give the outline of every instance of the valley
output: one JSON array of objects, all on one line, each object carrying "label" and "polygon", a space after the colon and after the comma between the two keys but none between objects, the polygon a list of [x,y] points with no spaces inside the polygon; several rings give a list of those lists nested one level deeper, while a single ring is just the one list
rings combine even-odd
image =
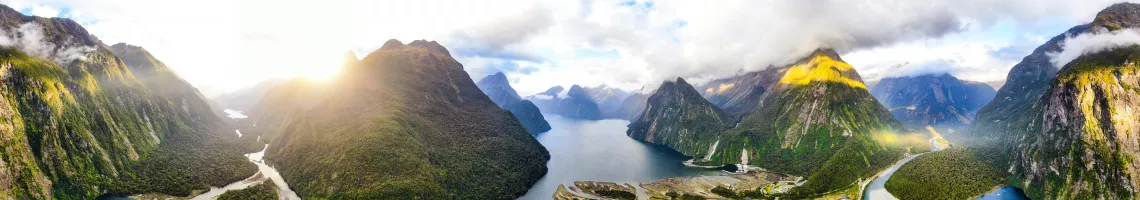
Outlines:
[{"label": "valley", "polygon": [[0,3],[0,199],[195,200],[403,199],[642,200],[751,199],[905,200],[1140,199],[1140,80],[1140,2],[1074,1],[1022,2],[1018,0],[975,1],[729,1],[715,3],[656,0],[616,1],[382,1],[268,2],[238,0],[229,5],[212,2],[54,1],[8,0]]}]

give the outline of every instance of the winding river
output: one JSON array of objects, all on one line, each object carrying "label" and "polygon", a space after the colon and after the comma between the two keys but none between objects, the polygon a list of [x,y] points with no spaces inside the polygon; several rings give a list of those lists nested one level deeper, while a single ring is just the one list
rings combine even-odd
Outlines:
[{"label": "winding river", "polygon": [[[898,199],[888,192],[885,188],[885,184],[889,179],[901,166],[915,158],[926,153],[920,153],[922,154],[910,155],[880,173],[880,175],[867,184],[866,188],[864,191],[862,200],[896,200]],[[1014,187],[1004,186],[989,193],[985,194],[978,199],[982,200],[1019,200],[1028,199],[1020,190]],[[945,149],[934,142],[942,136],[938,136],[929,140],[933,151],[937,151]]]},{"label": "winding river", "polygon": [[226,192],[226,191],[244,189],[261,183],[265,181],[271,181],[276,186],[279,199],[284,200],[300,200],[301,198],[293,191],[290,188],[280,175],[278,171],[264,162],[263,157],[268,145],[266,145],[261,151],[244,155],[253,163],[258,166],[258,173],[244,180],[232,183],[220,188],[213,187],[207,192],[194,197],[192,200],[210,200]]},{"label": "winding river", "polygon": [[[216,187],[212,187],[209,191],[193,197],[192,200],[208,200],[213,199],[227,191],[244,189],[253,186],[257,185],[265,181],[272,181],[277,191],[279,199],[284,200],[299,200],[301,199],[287,184],[276,169],[266,164],[263,158],[265,152],[269,145],[267,143],[260,152],[245,154],[249,161],[258,167],[258,172],[252,176],[243,180],[228,184],[220,188]],[[225,109],[224,111],[231,119],[245,119],[247,116],[236,110]],[[240,130],[234,130],[238,138],[244,137]],[[256,139],[260,142],[260,136]]]}]

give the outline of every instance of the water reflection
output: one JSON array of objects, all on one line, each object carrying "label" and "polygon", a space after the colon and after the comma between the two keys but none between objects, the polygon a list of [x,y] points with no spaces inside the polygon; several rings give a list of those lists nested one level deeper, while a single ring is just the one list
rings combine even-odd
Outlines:
[{"label": "water reflection", "polygon": [[531,188],[521,199],[550,199],[558,185],[586,180],[619,182],[648,181],[672,177],[689,176],[704,174],[720,174],[720,170],[711,170],[685,167],[681,163],[689,158],[665,147],[646,144],[629,138],[625,134],[629,122],[625,120],[581,120],[569,119],[554,115],[545,116],[553,130],[537,135],[538,141],[547,148],[551,155],[551,159],[548,163],[549,172]]}]

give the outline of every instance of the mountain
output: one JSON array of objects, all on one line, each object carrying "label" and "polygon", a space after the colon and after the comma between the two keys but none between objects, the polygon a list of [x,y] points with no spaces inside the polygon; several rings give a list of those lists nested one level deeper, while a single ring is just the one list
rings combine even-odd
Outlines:
[{"label": "mountain", "polygon": [[475,83],[491,100],[501,107],[510,111],[523,125],[531,134],[536,134],[548,131],[552,128],[542,115],[539,109],[535,104],[528,100],[523,100],[510,85],[505,74],[500,72],[493,75],[488,76]]},{"label": "mountain", "polygon": [[266,94],[270,89],[285,83],[290,79],[278,78],[271,79],[262,81],[251,87],[224,93],[212,99],[219,104],[217,105],[222,109],[229,109],[241,111],[248,111],[256,105]]},{"label": "mountain", "polygon": [[1140,198],[1140,193],[1135,192],[1140,186],[1140,161],[1134,159],[1140,153],[1140,146],[1136,146],[1136,139],[1140,134],[1139,114],[1130,112],[1130,108],[1140,106],[1140,67],[1135,64],[1140,58],[1140,45],[1100,53],[1085,55],[1071,62],[1062,69],[1041,98],[1036,102],[1026,118],[1031,118],[1031,125],[1024,134],[1029,137],[1020,141],[1018,146],[1014,148],[1014,172],[1031,197],[1049,199],[1092,199],[1096,198],[1117,199],[1127,199]]},{"label": "mountain", "polygon": [[623,102],[632,94],[617,88],[613,88],[603,85],[602,86],[590,87],[585,87],[586,92],[590,94],[592,99],[598,106],[601,114],[603,118],[612,119],[625,119],[625,117],[621,111],[623,107]]},{"label": "mountain", "polygon": [[218,114],[197,91],[141,47],[122,44],[107,46],[77,23],[68,19],[25,16],[6,6],[0,6],[0,26],[11,43],[0,48],[0,118],[0,186],[0,197],[12,199],[92,199],[105,193],[124,194],[158,193],[179,196],[189,195],[194,190],[203,190],[246,178],[258,170],[241,155],[252,150],[238,139]]},{"label": "mountain", "polygon": [[961,80],[948,74],[940,75],[924,75],[912,77],[895,77],[881,79],[879,83],[871,88],[872,95],[891,111],[892,116],[906,124],[920,126],[931,125],[950,125],[954,126],[969,125],[974,119],[976,112],[992,100],[995,94],[995,90],[984,83]]},{"label": "mountain", "polygon": [[[638,118],[630,123],[626,134],[632,138],[647,142],[666,146],[676,149],[700,149],[707,145],[698,142],[703,141],[716,140],[723,131],[732,127],[733,120],[722,111],[707,101],[689,84],[680,77],[673,81],[666,81],[648,98],[646,111]],[[690,154],[696,154],[701,152],[686,152]]]},{"label": "mountain", "polygon": [[[984,140],[969,146],[980,151],[985,159],[992,161],[994,166],[1010,173],[1009,183],[1024,189],[1028,196],[1035,199],[1139,199],[1137,191],[1140,187],[1140,163],[1135,158],[1140,152],[1135,139],[1140,128],[1136,123],[1137,115],[1129,110],[1140,105],[1140,85],[1136,63],[1140,58],[1140,47],[1132,46],[1107,50],[1102,52],[1083,55],[1058,69],[1049,62],[1046,53],[1061,51],[1060,43],[1070,35],[1104,33],[1116,30],[1140,27],[1140,4],[1117,3],[1099,12],[1092,23],[1078,26],[1044,44],[1010,71],[1010,79],[998,92],[998,97],[978,114],[979,123],[972,127],[973,135]],[[1024,78],[1026,69],[1037,69],[1056,72],[1054,75]]]},{"label": "mountain", "polygon": [[[806,183],[785,193],[791,198],[804,198],[854,186],[856,181],[870,177],[901,158],[910,146],[923,146],[925,135],[906,133],[901,124],[890,115],[889,111],[876,101],[868,91],[854,68],[842,61],[833,50],[818,50],[791,65],[772,69],[782,75],[775,83],[757,86],[766,88],[756,111],[744,116],[738,124],[715,137],[716,134],[688,134],[696,137],[679,138],[661,143],[682,145],[670,145],[676,150],[686,155],[699,158],[695,163],[700,165],[749,164],[772,171],[806,177]],[[630,134],[636,139],[646,141],[658,140],[646,134]],[[654,109],[652,97],[646,114],[652,115]],[[673,129],[675,133],[665,135],[680,134],[684,131]],[[699,105],[702,110],[716,110]],[[718,123],[705,121],[708,125]],[[922,147],[913,151],[924,151]]]},{"label": "mountain", "polygon": [[755,72],[749,72],[738,76],[722,79],[714,80],[699,87],[698,90],[702,92],[702,95],[712,103],[734,117],[741,117],[755,111],[760,103],[762,95],[767,91],[768,87],[780,80],[784,73],[781,68],[771,67],[764,70]]},{"label": "mountain", "polygon": [[[326,199],[512,199],[522,195],[533,184],[546,173],[546,162],[551,156],[510,112],[501,108],[479,89],[475,83],[445,48],[437,43],[419,40],[406,44],[390,39],[380,48],[358,61],[346,62],[337,78],[326,85],[304,85],[304,81],[295,81],[271,90],[251,115],[265,135],[275,135],[266,152],[266,159],[272,163],[298,195],[308,198]],[[318,98],[292,99],[310,94],[320,94]],[[283,119],[254,115],[285,116]],[[280,114],[273,111],[279,109],[286,113]],[[265,108],[274,105],[283,106],[278,108]]]},{"label": "mountain", "polygon": [[529,96],[525,99],[532,101],[541,110],[551,113],[561,115],[568,118],[592,120],[597,120],[602,119],[602,114],[597,103],[594,100],[591,94],[579,85],[573,85],[569,90],[565,90],[560,86],[553,87],[544,92],[535,95]]},{"label": "mountain", "polygon": [[610,117],[611,118],[623,119],[627,120],[634,121],[641,117],[642,113],[647,107],[648,99],[651,94],[638,92],[628,96],[622,101],[621,105],[616,112],[612,113]]},{"label": "mountain", "polygon": [[558,96],[565,90],[562,86],[554,86],[543,92],[533,95],[527,97],[524,99],[531,101],[538,107],[543,111],[550,113],[556,113],[555,109],[558,104],[558,99],[562,99]]}]

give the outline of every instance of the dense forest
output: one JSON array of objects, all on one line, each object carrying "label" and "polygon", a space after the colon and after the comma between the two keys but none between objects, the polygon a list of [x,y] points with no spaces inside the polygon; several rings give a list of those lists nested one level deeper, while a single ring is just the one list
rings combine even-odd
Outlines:
[{"label": "dense forest", "polygon": [[223,194],[218,196],[216,200],[277,200],[278,198],[277,192],[275,187],[271,180],[266,180],[261,183],[244,189],[227,191]]},{"label": "dense forest", "polygon": [[951,147],[951,148],[921,155],[900,167],[891,177],[886,184],[886,189],[892,194],[901,199],[964,199],[975,198],[1003,184],[1003,173],[990,167],[988,163],[975,157],[971,151],[962,147]]},{"label": "dense forest", "polygon": [[[442,46],[434,42],[416,41],[406,45],[392,39],[386,45],[357,62],[346,62],[343,74],[325,90],[325,98],[309,104],[300,102],[296,105],[280,104],[278,110],[289,110],[295,114],[283,113],[286,122],[279,128],[260,123],[268,132],[258,133],[274,139],[266,153],[266,159],[273,163],[299,195],[312,198],[351,199],[512,199],[522,195],[535,182],[545,174],[549,154],[527,131],[509,111],[500,108],[484,94]],[[289,95],[273,95],[261,100],[265,102],[282,102],[294,98]],[[303,90],[303,85],[285,84],[299,87],[291,89]],[[272,92],[291,90],[283,87]],[[263,116],[276,115],[270,111]]]}]

